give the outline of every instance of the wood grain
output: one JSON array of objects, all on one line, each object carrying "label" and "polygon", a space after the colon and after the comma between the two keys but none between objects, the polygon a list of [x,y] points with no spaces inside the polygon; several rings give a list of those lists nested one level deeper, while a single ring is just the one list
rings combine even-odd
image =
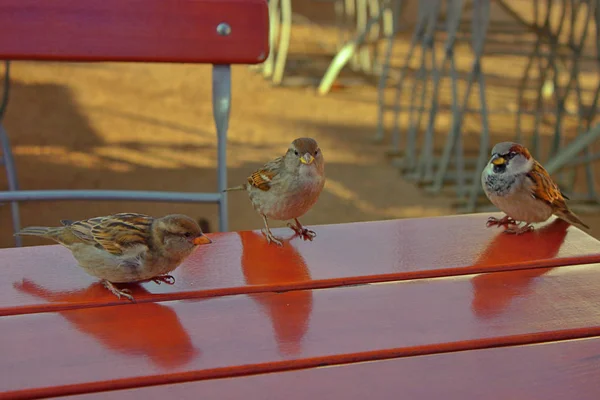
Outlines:
[{"label": "wood grain", "polygon": [[[0,3],[0,24],[2,31],[0,38],[0,59],[75,61],[109,61],[182,62],[224,64],[255,64],[265,60],[269,50],[268,43],[269,25],[267,0],[176,0],[58,0],[47,1],[33,0],[5,0]],[[231,35],[225,36],[217,34],[217,24],[227,22],[231,27]]]},{"label": "wood grain", "polygon": [[[201,247],[173,273],[177,281],[171,286],[152,282],[129,286],[138,302],[158,301],[186,298],[307,288],[332,287],[350,284],[447,276],[505,270],[600,262],[600,242],[583,232],[557,219],[530,234],[519,237],[503,234],[500,229],[484,227],[489,214],[332,225],[314,227],[319,237],[312,242],[304,242],[288,229],[273,230],[287,239],[283,248],[267,244],[260,232],[238,232],[208,235],[215,241],[210,245]],[[128,300],[119,300],[97,284],[97,280],[80,269],[68,250],[60,246],[40,246],[20,249],[0,249],[0,270],[4,271],[0,284],[0,315],[37,312],[101,305],[126,304]]]},{"label": "wood grain", "polygon": [[490,400],[524,399],[533,400],[563,400],[567,399],[594,400],[600,398],[600,337],[539,344],[467,351],[369,362],[240,377],[188,382],[184,383],[78,395],[67,398],[80,400],[179,399],[196,398],[200,392],[203,398],[212,399],[231,400],[243,398],[267,400],[341,399],[348,400],[387,400],[399,397],[414,400],[446,399],[451,400],[483,399]]},{"label": "wood grain", "polygon": [[361,361],[586,337],[600,335],[600,310],[597,299],[600,292],[600,264],[547,269],[515,271],[318,290],[246,295],[71,310],[59,312],[0,317],[0,329],[3,339],[0,343],[0,398],[24,398],[124,388]]}]

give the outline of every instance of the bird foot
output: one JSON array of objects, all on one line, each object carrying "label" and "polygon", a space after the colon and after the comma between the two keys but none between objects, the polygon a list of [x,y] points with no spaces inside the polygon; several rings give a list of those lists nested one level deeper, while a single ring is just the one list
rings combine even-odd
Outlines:
[{"label": "bird foot", "polygon": [[262,229],[261,231],[264,236],[266,237],[267,241],[270,244],[272,242],[278,246],[281,247],[283,246],[283,242],[278,238],[273,235],[269,230]]},{"label": "bird foot", "polygon": [[151,280],[157,284],[165,283],[169,285],[173,285],[175,282],[175,278],[171,275],[167,275],[160,275],[153,278]]},{"label": "bird foot", "polygon": [[135,301],[132,295],[130,293],[132,292],[128,289],[121,289],[121,290],[114,286],[114,284],[108,281],[104,280],[103,283],[104,285],[109,291],[120,299],[121,297],[122,296],[128,299],[133,302],[135,302]]},{"label": "bird foot", "polygon": [[313,231],[309,229],[302,227],[298,227],[298,226],[291,223],[286,224],[299,236],[301,236],[304,240],[308,240],[312,241],[316,236],[316,232]]},{"label": "bird foot", "polygon": [[534,230],[533,226],[529,224],[527,224],[521,227],[507,228],[504,232],[504,233],[511,234],[519,235]]},{"label": "bird foot", "polygon": [[486,227],[490,227],[495,225],[499,227],[500,226],[504,226],[507,228],[511,225],[517,225],[518,223],[513,219],[508,216],[506,216],[500,219],[493,217],[489,217],[486,224]]}]

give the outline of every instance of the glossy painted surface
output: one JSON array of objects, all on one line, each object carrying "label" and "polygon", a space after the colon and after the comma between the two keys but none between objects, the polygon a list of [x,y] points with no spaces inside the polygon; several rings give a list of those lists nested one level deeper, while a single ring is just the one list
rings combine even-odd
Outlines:
[{"label": "glossy painted surface", "polygon": [[[78,395],[67,398],[80,400],[187,399],[196,398],[200,392],[203,398],[225,400],[245,398],[268,400],[342,399],[348,400],[431,399],[453,399],[457,400],[474,399],[498,400],[517,399],[564,400],[568,399],[587,400],[596,400],[600,398],[600,337],[531,345],[448,353],[335,366],[223,379],[199,381],[124,390]],[[392,397],[400,393],[402,397]]]},{"label": "glossy painted surface", "polygon": [[[269,31],[268,8],[266,0],[56,0],[49,1],[30,0],[3,0],[0,4],[0,24],[2,31],[0,38],[0,59],[58,60],[67,61],[117,61],[180,62],[238,64],[251,64],[263,62],[268,54],[268,35]],[[231,26],[231,33],[226,36],[217,34],[217,26],[224,21]]]},{"label": "glossy painted surface", "polygon": [[[148,283],[129,285],[138,302],[158,301],[184,298],[308,288],[340,286],[350,284],[447,276],[505,270],[600,262],[600,242],[583,232],[559,220],[554,220],[535,232],[519,237],[500,233],[501,229],[484,227],[488,213],[463,216],[318,226],[314,227],[319,236],[312,242],[304,242],[287,229],[273,230],[278,234],[291,239],[281,248],[267,244],[260,232],[237,232],[209,235],[215,243],[200,248],[172,274],[176,279],[175,285]],[[0,250],[0,315],[108,304],[124,304],[97,284],[96,280],[80,269],[67,249],[57,245]]]},{"label": "glossy painted surface", "polygon": [[109,388],[128,388],[137,386],[296,368],[491,347],[532,343],[600,335],[600,264],[514,271],[316,290],[229,296],[214,298],[123,305],[0,317],[0,345],[0,397],[81,393]]},{"label": "glossy painted surface", "polygon": [[501,234],[499,229],[485,227],[486,214],[465,216],[314,227],[320,236],[312,243],[293,238],[282,248],[267,245],[259,232],[213,234],[214,244],[201,248],[175,272],[176,285],[134,284],[137,305],[115,299],[99,283],[79,269],[67,249],[55,246],[0,250],[0,399],[97,393],[100,398],[180,398],[197,397],[270,399],[341,398],[397,398],[399,392],[409,398],[504,399],[598,398],[600,342],[600,242],[558,220],[532,234],[518,237]]}]

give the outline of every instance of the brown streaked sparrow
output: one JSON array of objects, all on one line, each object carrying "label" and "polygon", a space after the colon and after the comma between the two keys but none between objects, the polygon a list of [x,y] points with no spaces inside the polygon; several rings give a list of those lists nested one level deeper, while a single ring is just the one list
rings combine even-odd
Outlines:
[{"label": "brown streaked sparrow", "polygon": [[305,240],[312,240],[316,236],[315,232],[303,227],[298,218],[305,214],[316,202],[325,184],[324,165],[323,155],[316,141],[311,138],[298,138],[292,142],[285,155],[270,161],[247,178],[247,183],[227,189],[225,191],[240,190],[246,190],[255,209],[263,218],[265,228],[261,230],[269,242],[282,246],[282,241],[274,236],[270,230],[267,219],[284,220],[294,220],[296,224],[288,223],[288,226]]},{"label": "brown streaked sparrow", "polygon": [[[534,229],[531,223],[547,221],[553,214],[571,224],[588,229],[590,228],[584,223],[570,210],[565,201],[566,197],[541,164],[534,159],[526,148],[519,144],[511,142],[502,142],[493,147],[491,159],[482,173],[481,181],[485,194],[492,203],[507,215],[501,219],[490,217],[486,226],[501,225],[506,227],[506,233],[520,234]],[[522,222],[526,224],[521,227],[517,226]]]},{"label": "brown streaked sparrow", "polygon": [[17,235],[31,235],[51,239],[68,248],[83,269],[89,274],[101,279],[105,287],[118,297],[124,296],[130,300],[134,300],[127,289],[119,290],[112,283],[138,282],[151,280],[159,284],[163,282],[173,284],[175,279],[168,274],[187,258],[198,245],[207,244],[213,242],[204,235],[196,221],[184,215],[169,215],[159,218],[133,213],[121,213],[113,215],[93,218],[80,221],[61,220],[62,227],[28,227],[21,230]]}]

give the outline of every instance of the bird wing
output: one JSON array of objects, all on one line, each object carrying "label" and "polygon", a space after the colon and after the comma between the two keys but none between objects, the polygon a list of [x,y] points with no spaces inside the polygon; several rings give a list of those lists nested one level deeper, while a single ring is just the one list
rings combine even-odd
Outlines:
[{"label": "bird wing", "polygon": [[80,221],[73,222],[67,226],[80,240],[86,243],[91,244],[114,255],[123,255],[126,250],[134,246],[138,246],[142,245],[148,247],[148,239],[153,218],[147,215],[132,213],[122,213],[103,217],[98,217]]},{"label": "bird wing", "polygon": [[533,197],[545,202],[554,208],[559,208],[561,209],[566,207],[565,197],[556,183],[552,179],[548,173],[540,163],[535,160],[532,169],[527,175],[533,181],[532,192]]},{"label": "bird wing", "polygon": [[272,182],[281,169],[281,165],[283,161],[283,157],[279,157],[274,160],[269,162],[259,169],[253,173],[247,178],[248,184],[261,190],[267,191],[271,188]]}]

